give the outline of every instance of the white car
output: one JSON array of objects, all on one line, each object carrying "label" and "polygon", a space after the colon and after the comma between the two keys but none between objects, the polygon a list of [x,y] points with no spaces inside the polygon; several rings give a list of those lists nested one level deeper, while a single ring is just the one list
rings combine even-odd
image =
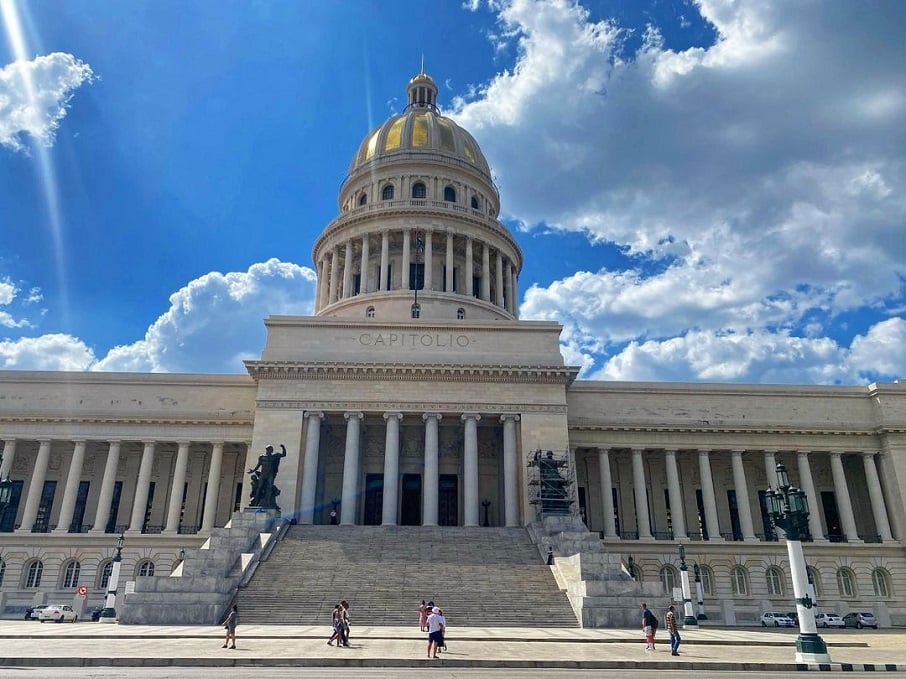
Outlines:
[{"label": "white car", "polygon": [[762,626],[787,627],[794,627],[796,624],[794,620],[786,613],[782,612],[766,612],[762,614],[760,621]]},{"label": "white car", "polygon": [[832,612],[828,613],[815,613],[815,621],[818,628],[828,628],[833,627],[842,628],[846,626],[842,618],[837,614]]},{"label": "white car", "polygon": [[78,617],[76,613],[70,605],[49,605],[39,611],[38,616],[38,620],[42,623],[49,620],[54,622],[61,623],[65,621],[76,622]]}]

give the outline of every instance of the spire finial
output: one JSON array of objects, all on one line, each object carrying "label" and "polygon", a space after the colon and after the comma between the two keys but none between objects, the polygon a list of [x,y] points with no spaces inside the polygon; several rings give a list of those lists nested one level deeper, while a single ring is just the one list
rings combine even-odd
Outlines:
[{"label": "spire finial", "polygon": [[421,69],[420,74],[425,74],[424,58],[424,54],[422,54],[421,57]]}]

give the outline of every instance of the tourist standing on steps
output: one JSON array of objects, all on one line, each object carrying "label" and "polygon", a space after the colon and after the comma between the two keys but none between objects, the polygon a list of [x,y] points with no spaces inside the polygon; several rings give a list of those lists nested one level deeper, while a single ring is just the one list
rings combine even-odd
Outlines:
[{"label": "tourist standing on steps", "polygon": [[654,616],[648,608],[646,604],[642,602],[641,606],[642,612],[642,629],[646,638],[646,652],[651,652],[655,650],[655,636],[656,620]]},{"label": "tourist standing on steps", "polygon": [[336,638],[337,642],[337,647],[340,647],[342,642],[341,640],[342,628],[340,612],[341,607],[338,603],[334,608],[332,614],[332,634],[327,642],[327,645],[332,645],[332,643]]},{"label": "tourist standing on steps", "polygon": [[665,616],[665,624],[670,636],[671,655],[676,656],[680,655],[678,649],[681,642],[681,638],[678,629],[675,612],[675,607],[671,604]]},{"label": "tourist standing on steps", "polygon": [[233,605],[222,623],[224,625],[226,632],[226,637],[222,648],[228,648],[236,650],[236,627],[238,623],[238,610],[237,605]]},{"label": "tourist standing on steps", "polygon": [[425,600],[422,600],[418,610],[419,610],[419,627],[421,632],[426,631],[426,626],[428,614]]},{"label": "tourist standing on steps", "polygon": [[427,654],[428,658],[438,658],[437,652],[439,647],[443,645],[443,635],[444,631],[443,616],[440,615],[440,609],[437,607],[433,607],[432,612],[428,617],[427,622],[429,635],[428,639]]}]

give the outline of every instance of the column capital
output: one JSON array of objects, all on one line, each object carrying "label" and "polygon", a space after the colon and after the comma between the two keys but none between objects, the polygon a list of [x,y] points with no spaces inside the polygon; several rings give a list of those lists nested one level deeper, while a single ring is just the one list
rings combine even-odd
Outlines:
[{"label": "column capital", "polygon": [[877,455],[882,454],[877,451],[859,451],[859,455],[860,453],[864,458],[868,458],[872,459]]},{"label": "column capital", "polygon": [[521,417],[519,414],[504,414],[499,417],[501,422],[505,422],[509,420],[516,422],[520,421]]},{"label": "column capital", "polygon": [[463,413],[460,418],[463,422],[469,419],[473,419],[477,422],[481,419],[481,415],[478,413]]},{"label": "column capital", "polygon": [[400,421],[403,419],[403,414],[400,412],[385,412],[383,415],[383,419],[388,422],[392,417]]},{"label": "column capital", "polygon": [[325,418],[325,414],[321,411],[304,411],[304,418],[315,418],[323,420]]},{"label": "column capital", "polygon": [[441,413],[437,412],[427,412],[422,415],[422,420],[427,422],[430,419],[435,419],[439,422],[443,417]]},{"label": "column capital", "polygon": [[708,448],[701,448],[697,449],[697,451],[700,459],[702,457],[707,457],[712,451],[712,449]]},{"label": "column capital", "polygon": [[637,453],[640,455],[645,452],[646,448],[645,447],[641,447],[635,446],[637,447],[631,447],[630,450],[632,454],[636,454]]},{"label": "column capital", "polygon": [[348,421],[352,419],[358,419],[360,420],[364,418],[364,413],[359,411],[352,411],[348,412],[344,412],[344,418]]},{"label": "column capital", "polygon": [[735,457],[740,457],[741,459],[742,454],[746,451],[743,449],[731,449],[730,451],[732,456]]},{"label": "column capital", "polygon": [[666,455],[674,455],[678,452],[677,449],[671,448],[664,448],[663,451]]},{"label": "column capital", "polygon": [[837,458],[842,458],[842,452],[831,451],[829,454],[832,459]]},{"label": "column capital", "polygon": [[123,440],[119,439],[110,439],[106,441],[109,445],[113,446],[114,445],[121,445]]},{"label": "column capital", "polygon": [[798,457],[803,457],[803,456],[807,457],[810,453],[812,451],[806,450],[796,449],[796,453]]}]

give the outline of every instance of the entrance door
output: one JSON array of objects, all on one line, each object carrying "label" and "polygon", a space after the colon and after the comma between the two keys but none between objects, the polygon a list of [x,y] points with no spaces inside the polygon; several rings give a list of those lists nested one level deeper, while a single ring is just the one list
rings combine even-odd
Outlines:
[{"label": "entrance door", "polygon": [[843,533],[836,502],[835,493],[830,491],[822,491],[821,497],[827,529],[827,537],[830,542],[843,542],[845,537]]},{"label": "entrance door", "polygon": [[383,474],[370,473],[366,475],[365,488],[364,519],[363,521],[364,525],[381,525],[382,521],[383,487]]},{"label": "entrance door", "polygon": [[400,525],[408,525],[417,526],[421,524],[422,486],[420,474],[404,474],[402,480],[401,495],[400,518]]},{"label": "entrance door", "polygon": [[454,526],[458,525],[458,477],[454,474],[441,474],[439,477],[439,495],[438,524],[441,526]]}]

